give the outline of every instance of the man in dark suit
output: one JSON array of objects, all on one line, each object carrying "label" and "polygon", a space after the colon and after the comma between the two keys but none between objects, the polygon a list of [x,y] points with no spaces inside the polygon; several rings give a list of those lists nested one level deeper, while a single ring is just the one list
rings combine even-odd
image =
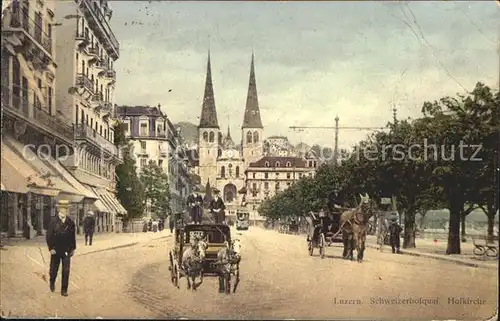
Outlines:
[{"label": "man in dark suit", "polygon": [[196,186],[195,189],[192,194],[189,195],[187,201],[188,208],[190,213],[191,219],[194,224],[201,224],[202,216],[202,209],[203,199],[201,195],[199,194],[199,190]]},{"label": "man in dark suit", "polygon": [[402,231],[402,229],[397,220],[398,219],[392,219],[389,226],[389,234],[390,232],[389,241],[392,249],[392,253],[395,254],[399,254],[400,252],[400,235]]},{"label": "man in dark suit", "polygon": [[95,221],[94,214],[92,211],[88,211],[83,223],[84,227],[85,239],[85,245],[89,244],[90,246],[92,245],[93,235],[95,231]]},{"label": "man in dark suit", "polygon": [[46,235],[46,242],[51,255],[50,266],[50,289],[53,293],[55,289],[55,282],[59,268],[62,261],[62,271],[61,294],[63,296],[68,296],[68,291],[70,268],[70,262],[76,248],[76,230],[74,221],[68,216],[69,202],[61,199],[58,204],[58,214],[52,218],[49,224]]},{"label": "man in dark suit", "polygon": [[220,192],[217,188],[213,190],[215,197],[210,203],[209,206],[210,211],[212,214],[213,220],[214,220],[216,224],[226,224],[225,215],[225,205],[221,197],[220,196]]}]

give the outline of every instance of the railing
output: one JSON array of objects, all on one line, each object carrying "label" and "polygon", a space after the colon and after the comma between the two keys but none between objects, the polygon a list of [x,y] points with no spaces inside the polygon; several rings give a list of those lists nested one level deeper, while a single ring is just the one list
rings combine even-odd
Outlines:
[{"label": "railing", "polygon": [[[72,126],[68,125],[67,122],[61,119],[56,115],[52,115],[41,109],[35,107],[35,105],[30,103],[28,99],[13,94],[13,91],[2,89],[2,109],[21,115],[29,119],[29,122],[38,126],[42,125],[50,132],[59,135],[69,141],[73,141],[74,137],[74,131]],[[30,117],[30,110],[32,110],[32,114]]]},{"label": "railing", "polygon": [[92,100],[95,102],[104,102],[104,97],[102,92],[98,92],[93,95]]},{"label": "railing", "polygon": [[107,69],[106,73],[106,77],[114,79],[116,79],[116,71],[112,69]]},{"label": "railing", "polygon": [[96,23],[102,26],[102,27],[109,38],[112,45],[116,50],[118,54],[119,52],[119,43],[111,29],[108,23],[108,22],[99,9],[94,7],[93,4],[94,2],[91,0],[82,0],[82,4],[91,14]]},{"label": "railing", "polygon": [[88,51],[89,55],[93,55],[99,57],[99,52],[97,48],[95,47],[91,47],[87,49],[89,50]]},{"label": "railing", "polygon": [[89,91],[94,92],[94,85],[92,81],[85,75],[81,73],[79,73],[77,74],[76,85],[78,86],[82,86],[88,89]]},{"label": "railing", "polygon": [[93,142],[102,147],[113,155],[118,156],[118,150],[116,146],[98,133],[96,130],[84,124],[79,124],[75,126],[75,137],[78,139],[87,139]]},{"label": "railing", "polygon": [[29,16],[28,12],[26,11],[14,8],[11,12],[12,14],[12,19],[9,27],[16,28],[21,28],[29,35],[38,43],[50,54],[52,54],[52,39],[43,31],[42,27],[36,24]]}]

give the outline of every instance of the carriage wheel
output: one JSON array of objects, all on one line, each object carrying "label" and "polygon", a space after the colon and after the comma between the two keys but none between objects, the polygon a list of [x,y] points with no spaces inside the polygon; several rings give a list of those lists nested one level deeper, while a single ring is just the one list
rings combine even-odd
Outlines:
[{"label": "carriage wheel", "polygon": [[319,251],[320,253],[320,257],[323,259],[325,255],[325,249],[326,243],[324,234],[321,234],[320,237],[320,242],[319,247],[320,247]]},{"label": "carriage wheel", "polygon": [[313,242],[311,239],[308,243],[308,251],[310,256],[314,255],[313,254],[314,249]]}]

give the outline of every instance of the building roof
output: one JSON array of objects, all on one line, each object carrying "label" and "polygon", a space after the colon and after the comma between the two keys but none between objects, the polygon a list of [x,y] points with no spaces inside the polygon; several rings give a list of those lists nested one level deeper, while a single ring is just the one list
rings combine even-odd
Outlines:
[{"label": "building roof", "polygon": [[[307,162],[305,159],[298,157],[294,157],[288,156],[284,157],[276,156],[265,156],[257,161],[249,164],[249,167],[258,168],[266,168],[270,167],[272,168],[276,167],[276,163],[279,162],[279,167],[283,167],[286,168],[286,165],[289,161],[290,167],[301,168],[307,168]],[[267,162],[268,166],[265,166]]]},{"label": "building roof", "polygon": [[128,116],[148,116],[167,117],[161,111],[159,107],[160,106],[155,107],[147,106],[117,106],[116,109],[117,115],[121,117]]},{"label": "building roof", "polygon": [[242,128],[263,128],[260,113],[256,84],[254,62],[254,56],[252,52],[250,75],[248,91],[243,123]]},{"label": "building roof", "polygon": [[216,109],[215,100],[212,81],[211,71],[210,50],[208,53],[208,58],[207,67],[205,88],[201,114],[200,119],[199,128],[219,128]]}]

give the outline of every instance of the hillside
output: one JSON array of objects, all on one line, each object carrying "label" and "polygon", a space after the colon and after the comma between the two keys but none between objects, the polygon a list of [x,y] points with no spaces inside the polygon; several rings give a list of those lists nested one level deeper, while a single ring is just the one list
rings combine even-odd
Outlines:
[{"label": "hillside", "polygon": [[197,126],[189,122],[180,122],[175,125],[176,126],[180,127],[182,136],[185,142],[189,145],[193,145],[198,143],[198,130]]}]

